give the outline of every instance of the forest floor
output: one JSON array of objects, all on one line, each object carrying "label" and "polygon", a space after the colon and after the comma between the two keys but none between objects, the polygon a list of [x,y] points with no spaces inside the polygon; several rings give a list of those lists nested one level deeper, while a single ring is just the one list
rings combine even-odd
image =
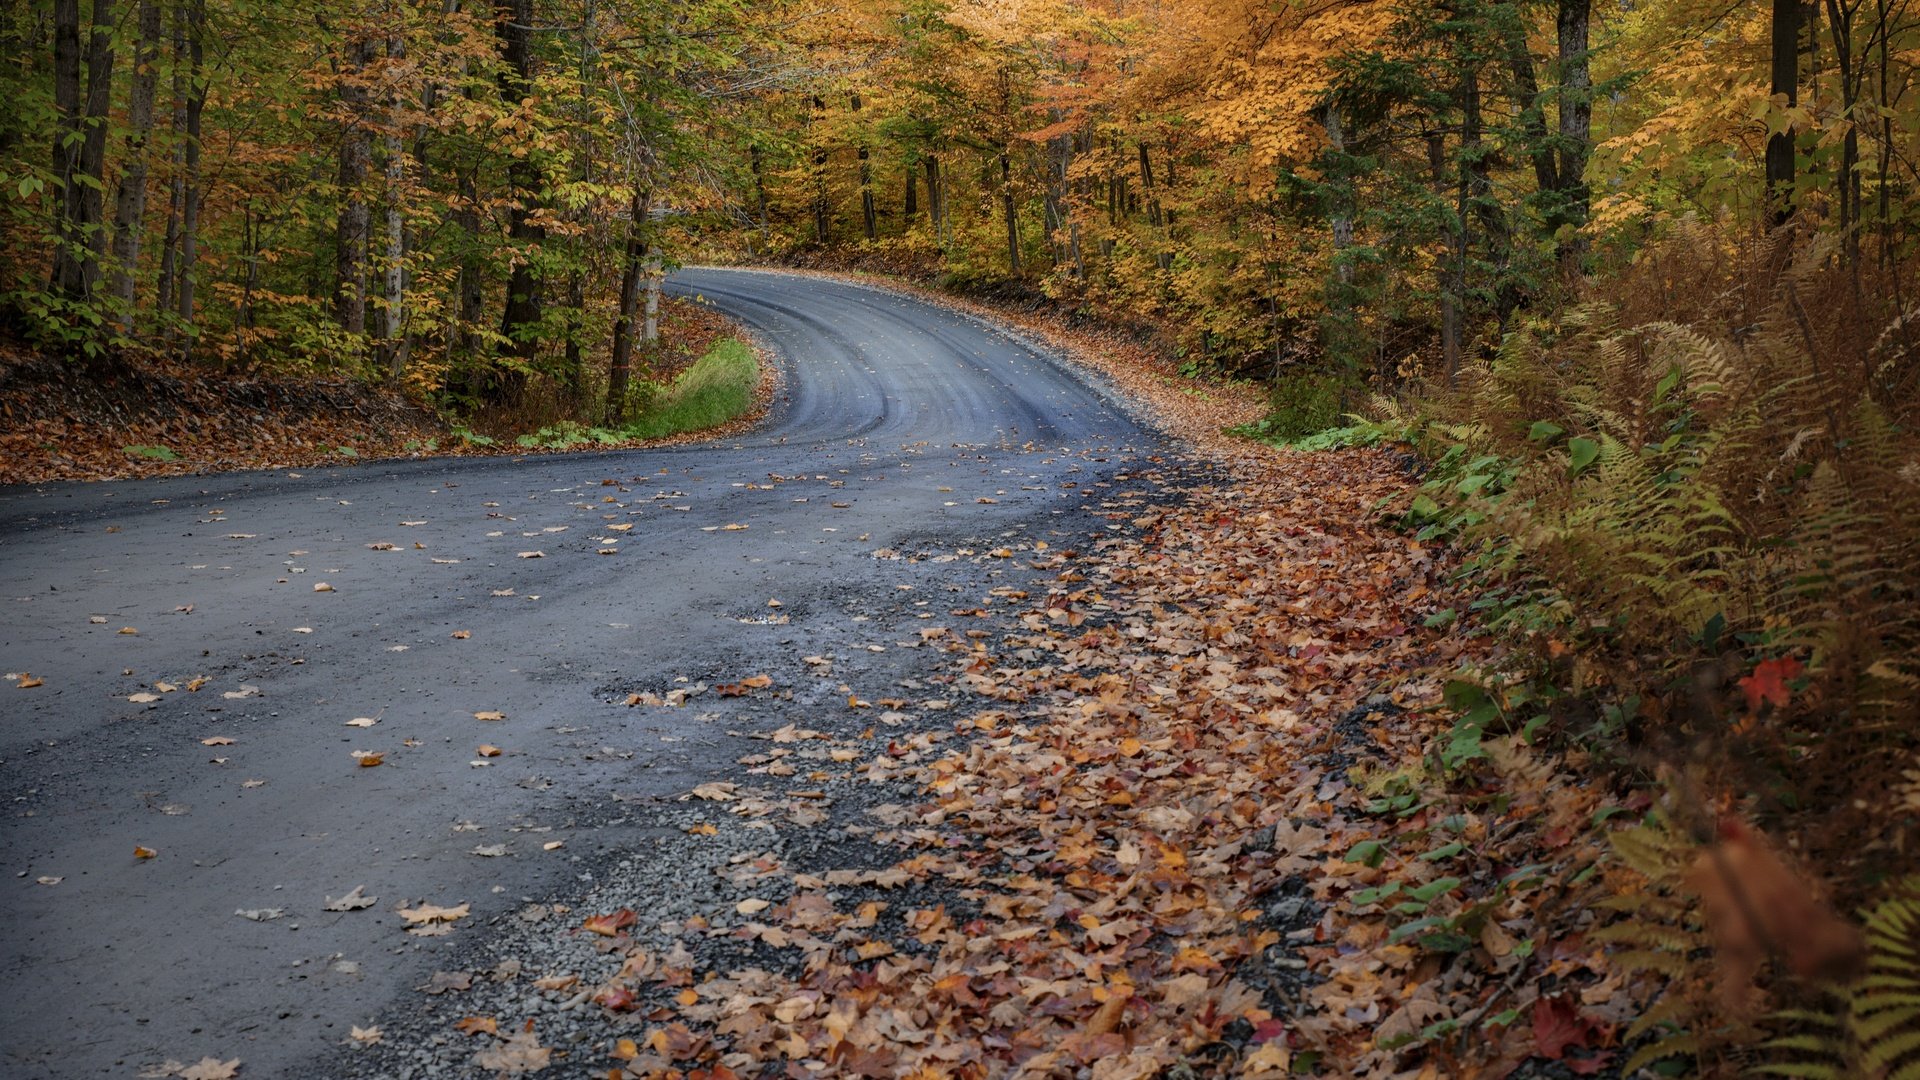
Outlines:
[{"label": "forest floor", "polygon": [[[557,451],[517,445],[516,437],[565,416],[557,395],[530,394],[531,405],[479,413],[462,430],[436,409],[402,393],[349,377],[318,372],[251,371],[157,356],[127,356],[122,367],[100,377],[16,343],[0,343],[0,485],[57,481],[142,478],[238,470],[339,465],[356,461],[441,456],[520,456]],[[694,362],[718,339],[738,329],[712,308],[670,297],[663,306],[663,346],[646,376],[665,383]],[[753,426],[771,402],[778,386],[778,365],[764,363],[752,412],[717,429],[659,440],[601,444],[595,449],[617,449],[723,436]]]}]

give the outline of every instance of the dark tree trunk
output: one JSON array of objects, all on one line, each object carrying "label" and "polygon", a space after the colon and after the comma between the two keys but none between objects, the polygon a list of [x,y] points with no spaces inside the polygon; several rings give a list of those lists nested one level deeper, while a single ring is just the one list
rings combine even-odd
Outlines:
[{"label": "dark tree trunk", "polygon": [[[1590,0],[1559,0],[1556,21],[1560,71],[1559,132],[1559,158],[1557,170],[1558,214],[1556,225],[1572,230],[1585,226],[1590,212],[1590,191],[1584,175],[1591,148],[1592,87],[1589,57]],[[1563,275],[1570,280],[1579,276],[1586,247],[1585,239],[1569,231],[1556,246]]]},{"label": "dark tree trunk", "polygon": [[203,194],[200,183],[202,117],[207,93],[204,69],[205,0],[192,0],[187,9],[188,68],[189,72],[185,112],[184,175],[175,302],[182,335],[182,352],[190,350],[195,331],[195,264],[197,257],[197,234]]},{"label": "dark tree trunk", "polygon": [[[545,228],[534,221],[532,204],[540,183],[539,167],[522,152],[513,157],[507,173],[514,194],[508,210],[508,235],[514,249],[500,333],[509,340],[509,352],[523,360],[532,360],[538,353],[538,326],[543,316],[542,281],[533,260],[546,236]],[[497,25],[507,69],[502,78],[504,97],[516,104],[525,99],[532,74],[531,32],[532,26],[531,0],[510,0],[499,7]],[[508,400],[518,392],[519,378],[510,378],[503,384],[493,384],[495,402]]]},{"label": "dark tree trunk", "polygon": [[617,318],[614,326],[606,408],[606,422],[612,426],[624,419],[625,401],[631,381],[631,365],[642,283],[647,264],[648,244],[645,236],[650,225],[651,189],[636,187],[631,200],[630,217],[623,252],[623,269]]},{"label": "dark tree trunk", "polygon": [[162,13],[158,0],[140,0],[138,12],[138,39],[131,82],[125,155],[126,164],[117,195],[113,242],[113,264],[112,291],[118,306],[116,317],[122,335],[132,333],[137,274],[147,196],[150,148],[157,80],[158,44],[162,36]]},{"label": "dark tree trunk", "polygon": [[62,203],[53,262],[52,285],[55,291],[74,300],[90,299],[98,280],[106,239],[103,227],[103,182],[108,113],[112,99],[113,19],[111,0],[94,0],[86,60],[85,101],[79,97],[79,0],[55,0],[55,100],[63,122],[56,130],[53,163],[61,184]]},{"label": "dark tree trunk", "polygon": [[[1461,365],[1462,351],[1462,321],[1459,301],[1464,294],[1464,276],[1467,242],[1467,183],[1462,169],[1457,186],[1455,219],[1449,231],[1449,257],[1439,266],[1442,350],[1444,374],[1447,384],[1452,383]],[[1448,184],[1444,133],[1430,133],[1428,137],[1428,158],[1431,177],[1437,195],[1444,195]]]},{"label": "dark tree trunk", "polygon": [[946,246],[947,216],[946,192],[942,181],[940,159],[930,152],[923,160],[926,182],[929,220],[937,247],[944,251]]},{"label": "dark tree trunk", "polygon": [[[1789,108],[1797,104],[1798,63],[1800,28],[1800,0],[1772,0],[1770,91],[1775,96],[1783,95]],[[1765,153],[1765,175],[1769,218],[1775,226],[1784,225],[1793,212],[1793,189],[1795,174],[1795,137],[1791,126],[1769,137]]]},{"label": "dark tree trunk", "polygon": [[903,229],[911,227],[912,221],[919,213],[918,198],[918,186],[914,163],[910,159],[904,172]]},{"label": "dark tree trunk", "polygon": [[347,334],[365,335],[368,286],[367,262],[371,223],[370,212],[364,191],[372,160],[369,136],[366,126],[368,94],[364,83],[365,69],[374,56],[372,43],[362,37],[348,43],[338,69],[338,95],[345,111],[336,178],[342,204],[337,218],[334,308],[336,322]]},{"label": "dark tree trunk", "polygon": [[[870,242],[877,240],[877,213],[872,186],[870,152],[864,137],[856,133],[859,140],[857,148],[858,180],[862,206],[863,229],[866,239]],[[862,105],[860,96],[856,93],[850,95],[850,110],[856,114],[860,112]]]},{"label": "dark tree trunk", "polygon": [[157,285],[156,309],[164,316],[172,315],[177,279],[179,228],[185,201],[185,159],[186,103],[189,96],[187,69],[187,11],[185,2],[175,3],[172,30],[173,62],[171,84],[171,106],[169,166],[169,201]]},{"label": "dark tree trunk", "polygon": [[999,155],[1001,201],[1005,223],[1007,249],[1009,260],[1009,271],[1011,276],[1020,277],[1022,273],[1019,233],[1015,198],[1011,178],[1010,149],[1003,146]]}]

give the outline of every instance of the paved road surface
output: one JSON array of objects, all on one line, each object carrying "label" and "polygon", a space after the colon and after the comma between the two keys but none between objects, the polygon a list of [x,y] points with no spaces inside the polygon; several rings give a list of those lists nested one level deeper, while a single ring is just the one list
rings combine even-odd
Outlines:
[{"label": "paved road surface", "polygon": [[[876,549],[1046,535],[1088,490],[1158,444],[1076,375],[980,323],[890,292],[810,278],[706,269],[675,275],[674,290],[701,295],[756,329],[785,359],[786,393],[760,429],[726,445],[513,459],[445,459],[174,479],[0,488],[0,668],[45,680],[32,690],[0,685],[0,854],[7,872],[0,938],[0,1076],[127,1076],[158,1061],[242,1057],[252,1078],[295,1072],[432,972],[435,941],[401,934],[398,901],[472,902],[476,923],[588,872],[595,858],[645,839],[646,821],[604,812],[612,799],[684,792],[743,752],[700,709],[628,709],[626,698],[747,675],[759,654],[855,641],[878,588]],[[365,911],[325,912],[323,903],[359,885],[380,902]],[[900,597],[938,593],[939,568],[923,564]],[[385,754],[377,768],[357,767],[354,750]],[[504,842],[512,853],[491,859],[470,852]],[[259,922],[235,912],[285,912]]]}]

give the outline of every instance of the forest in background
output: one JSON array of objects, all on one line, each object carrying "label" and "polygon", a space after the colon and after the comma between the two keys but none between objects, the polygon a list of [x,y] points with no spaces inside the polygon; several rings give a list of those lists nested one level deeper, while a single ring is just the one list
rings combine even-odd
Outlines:
[{"label": "forest in background", "polygon": [[[1920,156],[1920,21],[1905,0],[1590,5],[1589,0],[1407,0],[1391,3],[870,2],[334,0],[11,0],[4,8],[2,304],[17,333],[93,379],[155,361],[352,378],[400,388],[451,413],[616,424],[651,392],[661,274],[686,261],[760,260],[867,266],[1154,330],[1194,376],[1260,380],[1273,414],[1246,434],[1312,448],[1407,440],[1427,469],[1411,505],[1389,507],[1415,539],[1453,545],[1471,599],[1433,625],[1496,635],[1499,661],[1450,685],[1458,723],[1435,744],[1429,774],[1393,779],[1384,807],[1498,798],[1494,742],[1520,736],[1657,800],[1636,825],[1606,832],[1614,856],[1594,872],[1617,965],[1664,988],[1627,1039],[1635,1066],[1711,1071],[1765,1063],[1783,1075],[1915,1076],[1920,890],[1910,875],[1920,804],[1920,367],[1911,324]],[[1822,909],[1789,867],[1811,866],[1846,910],[1871,906],[1868,978],[1849,983],[1853,945],[1796,936]],[[1801,1009],[1764,1023],[1741,991],[1770,954],[1783,959],[1772,1003]],[[1457,952],[1464,911],[1406,934],[1443,961]],[[1473,1035],[1449,1028],[1419,1038],[1456,1045]]]}]

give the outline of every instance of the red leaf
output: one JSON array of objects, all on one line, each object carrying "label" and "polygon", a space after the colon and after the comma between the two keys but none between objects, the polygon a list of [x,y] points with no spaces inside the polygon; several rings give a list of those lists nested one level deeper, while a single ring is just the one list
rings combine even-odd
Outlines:
[{"label": "red leaf", "polygon": [[1581,1016],[1574,1002],[1564,998],[1540,998],[1533,1004],[1532,1015],[1536,1054],[1549,1060],[1562,1060],[1570,1047],[1586,1048],[1589,1040],[1598,1032],[1599,1025],[1592,1020]]},{"label": "red leaf", "polygon": [[637,923],[637,914],[630,909],[623,908],[612,913],[591,917],[582,924],[582,928],[593,933],[609,937],[616,936],[620,931]]},{"label": "red leaf", "polygon": [[1757,665],[1752,675],[1739,680],[1738,684],[1745,694],[1749,710],[1757,713],[1762,702],[1769,702],[1776,708],[1784,708],[1790,700],[1791,692],[1786,683],[1800,676],[1805,668],[1797,658],[1789,656],[1777,659],[1764,661]]}]

